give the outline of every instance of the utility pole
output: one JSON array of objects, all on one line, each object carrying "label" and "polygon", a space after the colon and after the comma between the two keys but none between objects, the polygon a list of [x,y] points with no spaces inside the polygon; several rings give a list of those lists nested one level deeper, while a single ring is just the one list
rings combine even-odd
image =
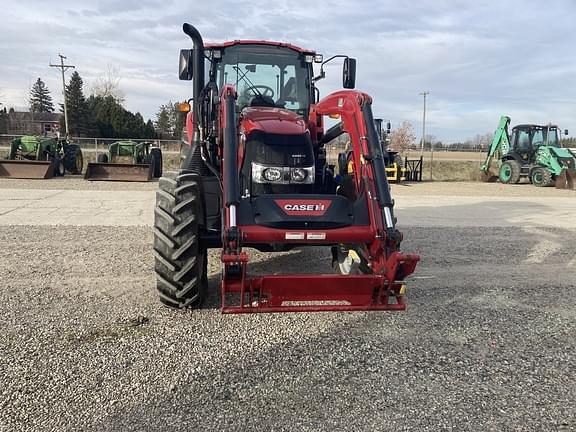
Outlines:
[{"label": "utility pole", "polygon": [[[423,96],[423,111],[422,132],[421,153],[422,160],[423,160],[424,150],[425,137],[426,125],[426,101],[427,95],[431,93],[429,91],[425,91],[421,93],[418,93]],[[431,177],[432,175],[432,165],[431,167]]]},{"label": "utility pole", "polygon": [[59,68],[61,69],[63,88],[63,97],[64,101],[63,106],[64,106],[65,128],[65,137],[67,137],[69,132],[66,95],[65,76],[65,72],[70,68],[74,69],[76,67],[73,65],[65,65],[64,62],[65,56],[58,54],[61,60],[61,64],[59,65],[50,63],[49,66]]}]

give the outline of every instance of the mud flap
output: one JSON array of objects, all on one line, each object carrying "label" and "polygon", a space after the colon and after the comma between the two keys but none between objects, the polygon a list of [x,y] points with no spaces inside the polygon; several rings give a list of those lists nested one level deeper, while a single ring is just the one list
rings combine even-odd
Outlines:
[{"label": "mud flap", "polygon": [[560,175],[556,177],[555,186],[558,189],[574,189],[574,181],[576,177],[576,170],[572,169],[563,169]]},{"label": "mud flap", "polygon": [[52,161],[11,160],[0,160],[0,178],[32,179],[49,179],[53,177],[54,171]]},{"label": "mud flap", "polygon": [[84,179],[94,181],[115,181],[138,182],[142,182],[151,181],[153,177],[153,166],[149,164],[133,164],[111,163],[89,163],[85,174]]}]

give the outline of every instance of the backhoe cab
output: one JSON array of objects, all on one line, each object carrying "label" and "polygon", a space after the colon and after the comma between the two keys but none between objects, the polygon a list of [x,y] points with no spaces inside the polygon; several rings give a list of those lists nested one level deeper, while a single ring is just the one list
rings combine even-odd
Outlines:
[{"label": "backhoe cab", "polygon": [[[405,278],[413,272],[420,257],[399,252],[402,235],[397,229],[390,190],[385,173],[385,157],[376,132],[371,109],[372,99],[366,94],[355,90],[355,60],[345,56],[334,56],[325,61],[314,52],[290,44],[264,41],[238,41],[205,45],[198,30],[188,23],[182,29],[193,41],[194,49],[180,51],[180,79],[193,80],[193,97],[186,123],[188,142],[180,172],[166,174],[160,179],[156,205],[154,246],[158,291],[162,302],[171,307],[198,307],[207,290],[207,248],[221,248],[222,277],[221,284],[222,311],[226,313],[340,310],[404,310]],[[246,247],[271,252],[314,245],[331,247],[334,274],[251,275],[248,268],[249,258]],[[333,166],[327,164],[324,145],[344,133],[350,135],[353,170],[343,176],[335,175]],[[344,89],[320,100],[315,83],[324,77],[324,65],[335,58],[345,58],[342,76]],[[323,119],[328,116],[341,121],[325,132]],[[314,76],[313,64],[322,63],[319,75]]]}]

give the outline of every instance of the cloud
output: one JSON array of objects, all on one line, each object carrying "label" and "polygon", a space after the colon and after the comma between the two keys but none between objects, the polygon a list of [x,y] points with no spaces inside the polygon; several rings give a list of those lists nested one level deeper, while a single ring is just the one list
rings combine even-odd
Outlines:
[{"label": "cloud", "polygon": [[[0,51],[0,87],[4,104],[26,105],[27,88],[38,76],[44,79],[56,100],[60,99],[61,83],[58,70],[47,67],[62,52],[84,78],[86,92],[94,79],[112,65],[119,70],[128,108],[142,113],[146,118],[154,116],[159,104],[190,97],[190,84],[176,81],[178,49],[190,46],[190,42],[180,29],[186,20],[198,26],[207,42],[241,38],[283,40],[326,54],[347,54],[358,58],[358,88],[373,95],[375,113],[396,123],[408,119],[420,130],[423,90],[430,90],[427,131],[445,141],[459,140],[493,130],[502,114],[510,115],[515,123],[552,121],[574,130],[576,89],[569,85],[576,73],[576,60],[572,55],[573,26],[576,4],[570,0],[560,0],[543,5],[539,0],[484,1],[458,0],[413,1],[409,2],[361,0],[353,3],[341,0],[328,0],[320,2],[278,0],[273,3],[255,0],[191,2],[149,0],[107,1],[80,1],[62,0],[58,2],[8,0],[4,2],[3,41]],[[326,67],[328,78],[318,84],[323,94],[339,88],[341,64]]]}]

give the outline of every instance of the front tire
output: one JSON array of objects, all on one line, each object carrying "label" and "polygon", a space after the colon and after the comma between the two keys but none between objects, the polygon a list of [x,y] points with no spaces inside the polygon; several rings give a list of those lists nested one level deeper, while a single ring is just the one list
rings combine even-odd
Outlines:
[{"label": "front tire", "polygon": [[153,169],[153,177],[156,178],[160,178],[162,175],[162,165],[163,167],[162,154],[160,148],[151,148],[150,150],[150,154],[152,157],[153,162],[154,160]]},{"label": "front tire", "polygon": [[169,172],[159,180],[159,189],[156,195],[154,242],[155,268],[157,280],[157,287],[161,302],[170,307],[177,308],[193,308],[201,306],[207,287],[207,250],[199,243],[200,190],[196,174]]},{"label": "front tire", "polygon": [[52,160],[53,172],[54,177],[63,177],[65,174],[65,170],[64,161],[59,154],[56,154]]},{"label": "front tire", "polygon": [[530,178],[533,185],[539,187],[545,187],[553,185],[552,173],[548,169],[540,167],[538,167],[532,170]]}]

